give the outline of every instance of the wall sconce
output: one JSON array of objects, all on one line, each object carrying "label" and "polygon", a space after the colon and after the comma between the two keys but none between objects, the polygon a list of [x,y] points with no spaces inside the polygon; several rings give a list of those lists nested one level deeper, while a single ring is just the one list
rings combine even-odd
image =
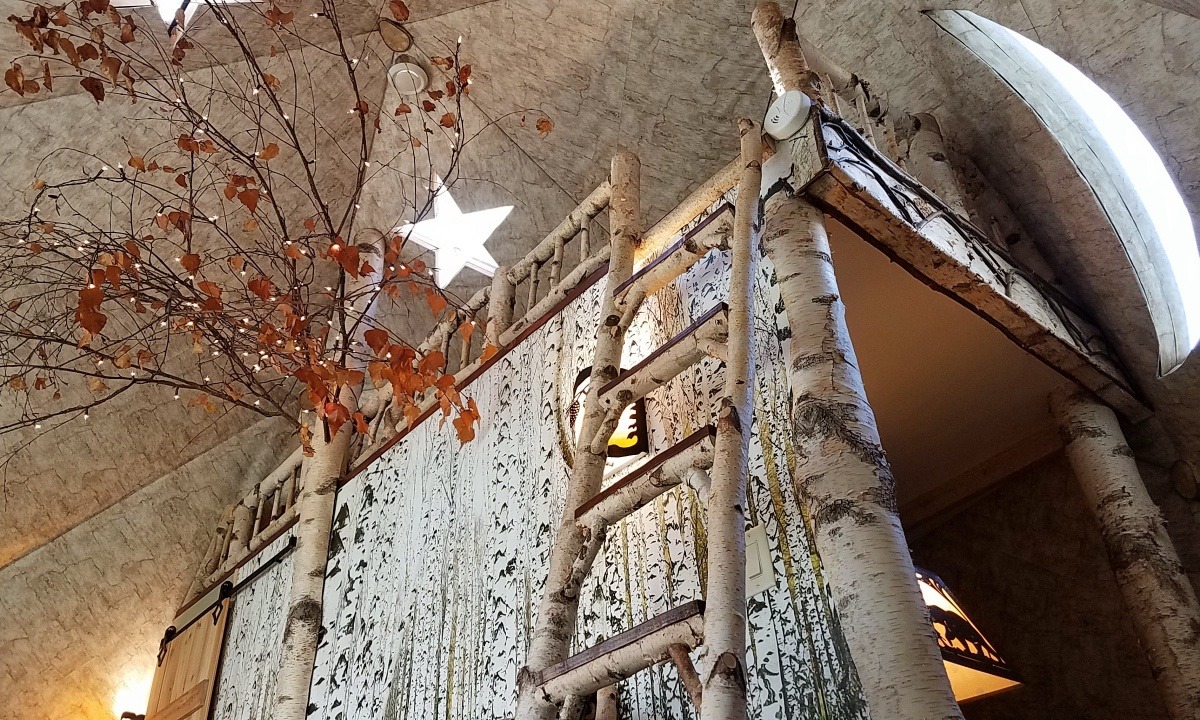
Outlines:
[{"label": "wall sconce", "polygon": [[[608,455],[610,459],[637,457],[649,452],[649,443],[645,399],[641,398],[626,407],[621,416],[620,421],[609,440]],[[573,400],[568,409],[568,415],[573,435],[577,443],[582,424],[582,408],[589,387],[592,367],[588,366],[578,373],[573,386]],[[623,373],[627,368],[621,368]]]},{"label": "wall sconce", "polygon": [[984,697],[1013,688],[1020,684],[1019,676],[999,655],[994,647],[967,616],[940,578],[931,573],[918,569],[916,575],[919,587],[930,614],[937,636],[937,641],[956,700],[960,703]]},{"label": "wall sconce", "polygon": [[125,675],[112,698],[111,709],[114,717],[123,720],[144,720],[152,685],[153,675],[148,672],[129,671]]}]

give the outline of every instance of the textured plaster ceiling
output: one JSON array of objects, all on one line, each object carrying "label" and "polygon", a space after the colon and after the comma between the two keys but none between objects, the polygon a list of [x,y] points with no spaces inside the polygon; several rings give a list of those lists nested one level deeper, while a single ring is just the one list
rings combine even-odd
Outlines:
[{"label": "textured plaster ceiling", "polygon": [[[735,155],[734,118],[762,116],[770,85],[749,26],[752,1],[582,0],[413,0],[411,23],[419,57],[442,53],[461,35],[478,80],[471,100],[492,119],[522,108],[552,117],[556,130],[544,139],[510,119],[486,130],[473,151],[463,190],[455,194],[464,210],[511,203],[518,207],[488,246],[501,263],[517,260],[606,174],[609,157],[623,148],[642,157],[646,222],[652,222]],[[1012,167],[996,160],[1035,128],[980,121],[978,105],[963,102],[961,59],[946,52],[950,40],[920,11],[951,6],[969,10],[1026,33],[1080,67],[1122,103],[1162,155],[1194,213],[1200,206],[1200,142],[1193,111],[1200,103],[1200,19],[1139,0],[966,0],[956,3],[903,0],[828,0],[798,6],[800,30],[834,59],[870,80],[877,92],[886,92],[894,112],[936,112],[949,138],[1017,208],[1031,207],[1043,189],[1018,183]],[[120,422],[38,443],[22,472],[23,489],[2,506],[0,526],[22,528],[0,544],[0,566],[104,508],[129,491],[246,426],[246,420],[224,420],[193,444],[171,445],[167,437],[190,437],[198,425],[190,418],[155,414],[157,398],[131,399],[119,417],[155,417],[145,430],[133,430]],[[6,204],[28,186],[38,154],[78,126],[65,120],[90,118],[90,98],[83,96],[21,103],[0,91],[1,187]],[[1180,427],[1200,429],[1200,390],[1200,361],[1164,381],[1155,380],[1144,350],[1130,352],[1136,375],[1161,405],[1173,406]],[[346,2],[341,16],[358,31],[374,26],[376,14],[368,5]],[[100,141],[118,144],[130,131],[111,119],[87,131]],[[466,295],[485,280],[467,270],[453,289]],[[1048,207],[1059,226],[1070,226],[1070,205]],[[51,516],[46,529],[17,524],[16,518]],[[16,43],[3,31],[0,49],[12,56]],[[15,0],[0,0],[4,13],[21,11]],[[1036,238],[1040,218],[1022,217]],[[196,34],[208,33],[203,13],[194,25]],[[1190,0],[1161,2],[1188,11]],[[1108,327],[1118,338],[1132,328]]]}]

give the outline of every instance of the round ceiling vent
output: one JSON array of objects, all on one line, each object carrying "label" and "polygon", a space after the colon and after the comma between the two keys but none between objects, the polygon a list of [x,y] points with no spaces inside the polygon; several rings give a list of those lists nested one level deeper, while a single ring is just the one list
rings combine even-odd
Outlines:
[{"label": "round ceiling vent", "polygon": [[388,74],[390,82],[400,95],[415,95],[425,90],[429,83],[429,75],[419,64],[406,59],[402,59],[389,69]]}]

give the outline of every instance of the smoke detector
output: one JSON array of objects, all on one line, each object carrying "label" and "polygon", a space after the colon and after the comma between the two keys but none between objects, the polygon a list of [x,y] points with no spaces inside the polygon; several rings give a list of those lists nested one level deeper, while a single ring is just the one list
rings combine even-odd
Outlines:
[{"label": "smoke detector", "polygon": [[402,56],[388,71],[389,81],[401,96],[410,96],[417,95],[428,87],[430,78],[428,73],[420,65],[408,58]]},{"label": "smoke detector", "polygon": [[806,94],[798,90],[789,90],[774,100],[768,109],[764,123],[764,130],[776,140],[785,140],[793,136],[802,129],[808,120],[811,100]]}]

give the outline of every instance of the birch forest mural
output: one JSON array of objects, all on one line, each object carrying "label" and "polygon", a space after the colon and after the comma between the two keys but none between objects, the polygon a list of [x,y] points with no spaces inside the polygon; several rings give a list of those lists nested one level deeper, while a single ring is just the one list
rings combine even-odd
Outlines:
[{"label": "birch forest mural", "polygon": [[275,697],[275,678],[280,665],[284,625],[291,574],[291,557],[288,551],[291,534],[290,530],[269,544],[237,571],[231,579],[236,585],[250,579],[238,592],[232,602],[218,679],[212,720],[268,720]]},{"label": "birch forest mural", "polygon": [[[338,493],[324,595],[324,626],[308,709],[311,720],[488,720],[510,716],[546,570],[553,525],[563,512],[563,493],[571,459],[569,407],[575,378],[591,361],[603,282],[597,283],[466,388],[482,413],[477,439],[464,445],[434,418],[417,427]],[[795,459],[787,428],[788,394],[783,343],[787,329],[770,262],[761,256],[757,281],[755,429],[750,453],[749,521],[766,527],[774,569],[775,585],[749,599],[750,716],[767,720],[865,720],[867,714],[792,478]],[[613,528],[583,592],[576,648],[592,645],[679,604],[703,597],[706,541],[703,506],[691,489],[679,486]],[[221,720],[269,717],[249,710],[266,692],[284,607],[281,582],[262,577],[262,593],[236,601],[217,716]],[[645,304],[629,336],[623,365],[629,368],[725,297],[728,255],[716,252]],[[647,398],[651,452],[660,451],[712,420],[721,386],[721,363],[707,359]],[[672,665],[666,663],[620,683],[622,720],[692,719],[698,717]],[[610,472],[612,483],[642,460],[634,459]],[[729,225],[713,222],[706,231],[721,232]]]}]

